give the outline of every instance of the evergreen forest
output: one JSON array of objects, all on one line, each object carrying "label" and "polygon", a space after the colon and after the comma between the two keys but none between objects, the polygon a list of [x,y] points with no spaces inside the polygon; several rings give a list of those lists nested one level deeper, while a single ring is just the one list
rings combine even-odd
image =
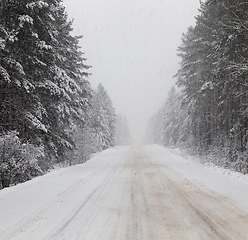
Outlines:
[{"label": "evergreen forest", "polygon": [[192,154],[196,154],[204,156],[205,161],[210,162],[216,165],[236,170],[244,173],[248,173],[248,110],[248,81],[247,83],[248,72],[248,2],[243,0],[232,1],[230,0],[205,0],[201,5],[198,16],[196,16],[196,25],[189,27],[187,32],[182,37],[182,41],[181,45],[178,49],[178,54],[181,60],[180,68],[175,77],[177,86],[172,88],[161,110],[150,118],[146,135],[146,140],[150,143],[157,143],[166,146],[183,148]]},{"label": "evergreen forest", "polygon": [[[72,36],[72,26],[73,22],[68,20],[67,14],[61,0],[2,0],[0,4],[0,189],[28,180],[34,177],[45,173],[57,165],[62,166],[85,162],[92,153],[104,150],[117,144],[121,144],[121,140],[116,141],[116,132],[121,132],[117,127],[124,124],[128,130],[127,124],[121,117],[117,119],[114,107],[108,94],[101,84],[94,91],[88,80],[90,74],[86,59],[79,45],[80,36]],[[118,139],[123,139],[119,134]],[[127,140],[127,135],[122,137]]]}]

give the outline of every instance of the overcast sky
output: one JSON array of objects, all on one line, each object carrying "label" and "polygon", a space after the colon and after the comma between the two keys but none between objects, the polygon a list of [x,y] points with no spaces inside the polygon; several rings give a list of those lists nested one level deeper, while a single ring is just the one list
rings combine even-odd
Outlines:
[{"label": "overcast sky", "polygon": [[177,55],[177,49],[181,42],[182,32],[186,33],[188,27],[195,24],[195,17],[198,13],[198,8],[200,7],[199,0],[85,0],[64,0],[64,4],[70,20],[74,18],[74,34],[84,36],[80,43],[87,59],[87,64],[93,67],[89,70],[93,73],[89,80],[94,89],[101,82],[107,91],[117,112],[126,115],[129,122],[132,133],[136,139],[141,137],[146,127],[147,121],[151,115],[157,112],[161,107],[167,96],[168,91],[175,83],[176,79],[172,79],[179,67],[180,58]]}]

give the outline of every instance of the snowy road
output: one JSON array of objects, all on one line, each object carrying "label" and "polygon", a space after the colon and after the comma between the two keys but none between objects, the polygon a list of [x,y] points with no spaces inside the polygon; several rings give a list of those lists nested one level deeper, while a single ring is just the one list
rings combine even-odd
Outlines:
[{"label": "snowy road", "polygon": [[[221,194],[209,189],[204,185],[178,167],[184,168],[185,163],[179,164],[181,159],[173,160],[175,156],[169,151],[156,146],[142,147],[119,147],[105,151],[83,165],[76,166],[66,169],[58,170],[24,184],[0,191],[0,239],[35,239],[97,240],[152,239],[181,239],[248,239],[248,211],[227,195]],[[177,161],[177,165],[172,164]]]}]

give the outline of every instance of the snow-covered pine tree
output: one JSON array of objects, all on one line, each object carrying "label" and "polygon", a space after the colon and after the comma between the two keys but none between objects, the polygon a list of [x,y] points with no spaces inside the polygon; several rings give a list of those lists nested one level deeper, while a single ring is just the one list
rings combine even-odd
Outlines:
[{"label": "snow-covered pine tree", "polygon": [[26,0],[22,1],[6,0],[1,2],[0,15],[0,115],[1,123],[0,121],[1,132],[5,132],[13,130],[17,130],[21,139],[32,142],[37,145],[44,144],[47,152],[49,150],[52,157],[62,157],[65,149],[73,147],[73,142],[68,133],[71,125],[73,121],[84,121],[85,109],[87,102],[89,90],[89,85],[85,78],[86,74],[85,71],[88,67],[84,65],[84,59],[79,49],[78,43],[79,37],[71,37],[72,23],[67,20],[67,16],[60,0]]},{"label": "snow-covered pine tree", "polygon": [[162,145],[163,135],[162,136],[163,128],[163,115],[162,110],[159,110],[158,112],[152,115],[149,119],[147,123],[147,127],[143,138],[142,141],[145,144],[157,144]]},{"label": "snow-covered pine tree", "polygon": [[116,121],[115,110],[113,106],[112,102],[107,92],[102,85],[103,84],[99,84],[95,93],[93,96],[92,110],[91,121],[90,127],[94,130],[96,142],[97,147],[99,151],[109,148],[114,146],[115,128]]},{"label": "snow-covered pine tree", "polygon": [[168,94],[168,96],[162,108],[155,114],[149,119],[147,128],[146,133],[146,143],[154,144],[154,143],[162,145],[169,147],[185,147],[190,148],[193,144],[191,136],[191,123],[189,118],[188,113],[187,105],[183,103],[182,93],[176,92],[174,85]]},{"label": "snow-covered pine tree", "polygon": [[44,157],[44,148],[41,146],[37,147],[32,144],[28,143],[22,143],[16,131],[12,131],[2,136],[0,134],[0,189],[22,182],[29,180],[33,177],[44,173],[39,165],[39,161]]},{"label": "snow-covered pine tree", "polygon": [[247,148],[248,135],[247,100],[247,91],[248,86],[246,82],[248,73],[247,62],[248,53],[247,49],[248,31],[248,17],[247,13],[248,5],[247,1],[242,0],[233,2],[228,0],[216,1],[218,0],[209,0],[202,3],[199,16],[196,19],[196,26],[189,28],[188,32],[183,37],[183,41],[178,53],[182,57],[181,67],[178,73],[178,85],[183,88],[183,100],[188,110],[188,116],[191,128],[191,132],[194,139],[195,147],[201,154],[203,150],[205,153],[215,151],[229,153],[224,158],[235,162],[238,156],[243,156]]},{"label": "snow-covered pine tree", "polygon": [[116,122],[115,139],[115,145],[126,145],[131,144],[131,135],[128,122],[125,116],[121,115],[122,114],[117,114],[116,117]]}]

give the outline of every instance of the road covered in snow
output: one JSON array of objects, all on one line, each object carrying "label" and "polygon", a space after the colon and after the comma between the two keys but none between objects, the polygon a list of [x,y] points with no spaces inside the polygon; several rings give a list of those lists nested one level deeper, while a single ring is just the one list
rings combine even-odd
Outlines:
[{"label": "road covered in snow", "polygon": [[9,188],[4,189],[0,191],[0,239],[48,240],[50,239],[91,240],[158,239],[247,239],[248,233],[248,209],[245,205],[248,201],[248,182],[243,179],[241,175],[234,177],[229,174],[224,174],[216,168],[208,168],[185,159],[172,151],[158,146],[134,146],[130,147],[116,147],[95,155],[92,159],[83,164],[66,168],[59,169],[25,183]]}]

